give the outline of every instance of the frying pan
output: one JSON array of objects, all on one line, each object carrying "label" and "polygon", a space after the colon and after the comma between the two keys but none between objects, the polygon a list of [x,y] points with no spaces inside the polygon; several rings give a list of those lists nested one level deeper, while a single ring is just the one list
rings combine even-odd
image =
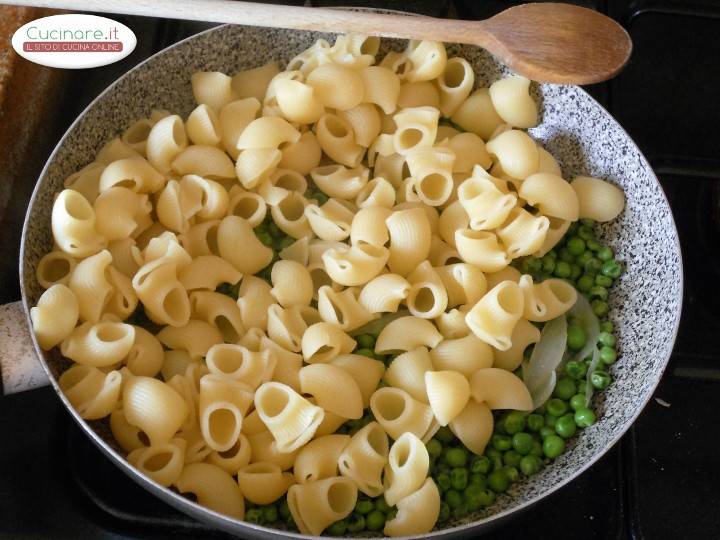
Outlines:
[{"label": "frying pan", "polygon": [[[532,88],[541,108],[542,123],[529,133],[558,159],[565,177],[588,175],[606,178],[622,187],[628,203],[620,218],[601,227],[600,238],[611,246],[628,269],[615,286],[610,300],[611,318],[617,329],[620,360],[611,368],[614,384],[594,398],[599,421],[568,442],[568,450],[534,476],[516,483],[490,507],[425,536],[440,538],[477,534],[543,498],[579,476],[613,446],[634,421],[652,395],[670,356],[679,323],[682,300],[682,263],[677,233],[668,203],[652,169],[630,137],[607,112],[583,90],[575,86],[541,85]],[[68,364],[55,352],[43,352],[29,332],[29,310],[43,292],[34,275],[39,259],[52,248],[50,217],[54,194],[60,191],[65,178],[91,161],[100,146],[137,118],[146,117],[153,108],[164,108],[185,116],[194,108],[189,76],[196,71],[221,71],[231,73],[272,60],[286,61],[321,37],[332,41],[335,36],[310,32],[222,25],[177,43],[129,71],[94,100],[75,121],[54,150],[38,180],[25,218],[20,257],[21,309],[0,308],[2,349],[16,356],[30,351],[37,356],[59,398],[77,423],[104,454],[137,483],[172,506],[212,526],[249,538],[305,537],[300,535],[235,520],[207,509],[150,480],[129,465],[114,442],[106,421],[89,422],[80,418],[58,387],[57,379]],[[448,56],[462,55],[474,66],[477,86],[485,86],[508,74],[488,53],[476,47],[449,45]],[[405,46],[399,41],[385,40],[381,53]]]}]

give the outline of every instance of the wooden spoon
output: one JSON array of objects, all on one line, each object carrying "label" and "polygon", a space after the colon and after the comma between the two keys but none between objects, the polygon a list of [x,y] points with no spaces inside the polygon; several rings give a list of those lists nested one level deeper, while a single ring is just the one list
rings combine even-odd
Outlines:
[{"label": "wooden spoon", "polygon": [[632,50],[632,42],[626,31],[615,21],[593,10],[568,4],[554,3],[526,4],[512,7],[484,21],[447,20],[428,17],[331,9],[274,5],[224,0],[53,0],[2,0],[7,3],[86,11],[104,12],[282,28],[335,32],[352,32],[361,34],[402,38],[423,39],[470,44],[484,48],[517,73],[533,80],[547,83],[588,84],[606,80],[616,75],[627,62]]}]

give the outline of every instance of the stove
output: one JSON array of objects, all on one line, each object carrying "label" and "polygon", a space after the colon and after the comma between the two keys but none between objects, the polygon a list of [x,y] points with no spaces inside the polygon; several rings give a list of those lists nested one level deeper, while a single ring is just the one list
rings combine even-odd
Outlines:
[{"label": "stove", "polygon": [[[720,78],[720,5],[717,1],[649,0],[588,0],[575,3],[605,12],[623,24],[632,36],[635,48],[629,66],[613,81],[587,88],[628,131],[654,166],[670,202],[680,234],[685,270],[685,302],[680,332],[670,364],[654,398],[626,436],[583,476],[523,513],[485,534],[486,538],[618,539],[631,538],[720,538],[720,470],[717,446],[717,409],[720,402],[720,342],[712,338],[720,334],[720,256],[716,239],[720,231],[720,101],[717,97]],[[0,538],[222,538],[226,536],[170,508],[129,480],[90,443],[64,410],[49,387],[0,399]],[[212,25],[192,22],[115,16],[138,35],[138,48],[120,63],[85,71],[67,72],[52,87],[60,104],[46,120],[15,174],[0,170],[0,182],[15,182],[10,199],[0,216],[0,302],[19,300],[17,250],[24,213],[34,182],[53,146],[72,121],[99,92],[129,68],[163,48]],[[514,3],[497,0],[406,0],[393,2],[321,0],[311,4],[324,6],[352,4],[405,10],[434,16],[473,19],[486,18]]]}]

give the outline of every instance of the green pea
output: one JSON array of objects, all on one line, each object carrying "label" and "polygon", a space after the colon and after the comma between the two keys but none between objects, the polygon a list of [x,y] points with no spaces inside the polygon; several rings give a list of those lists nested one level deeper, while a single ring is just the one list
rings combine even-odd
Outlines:
[{"label": "green pea", "polygon": [[567,249],[572,255],[577,256],[581,254],[585,251],[586,247],[585,241],[581,237],[573,236],[567,241],[566,246]]},{"label": "green pea", "polygon": [[[542,443],[536,440],[534,440],[532,448],[530,454],[531,455],[538,457],[542,457],[543,456],[543,452]],[[550,435],[554,434],[554,430],[553,432],[551,428],[547,428],[550,430],[549,436]]]},{"label": "green pea", "polygon": [[[503,469],[510,482],[516,482],[519,478],[519,472],[516,466],[507,466],[503,468]],[[518,461],[518,465],[519,467],[519,463]]]},{"label": "green pea", "polygon": [[521,432],[513,435],[512,442],[513,449],[520,455],[527,455],[531,451],[534,440],[532,436],[529,433]]},{"label": "green pea", "polygon": [[395,518],[398,512],[398,511],[397,507],[392,507],[389,511],[386,516],[386,519],[389,521]]},{"label": "green pea", "polygon": [[440,506],[440,510],[438,518],[438,523],[442,523],[448,520],[450,516],[450,509],[447,503],[445,502],[441,502]]},{"label": "green pea", "polygon": [[352,513],[348,519],[347,532],[353,533],[363,531],[366,527],[366,522],[364,516],[356,513]]},{"label": "green pea", "polygon": [[602,390],[608,387],[611,382],[611,377],[609,373],[599,370],[595,370],[591,375],[591,383],[595,389]]},{"label": "green pea", "polygon": [[375,531],[382,529],[384,527],[386,519],[386,515],[382,512],[375,510],[369,514],[366,518],[366,527],[368,530]]},{"label": "green pea", "polygon": [[554,273],[556,277],[563,278],[568,278],[571,274],[571,267],[569,263],[561,260],[561,261],[557,263]]},{"label": "green pea", "polygon": [[453,441],[454,437],[453,432],[446,426],[442,426],[436,433],[434,437],[444,444],[447,444]]},{"label": "green pea", "polygon": [[384,498],[384,497],[381,496],[374,499],[374,505],[375,509],[385,513],[387,514],[387,513],[391,508],[387,503]]},{"label": "green pea", "polygon": [[324,532],[332,536],[341,536],[345,534],[347,530],[348,525],[347,521],[343,519],[336,522],[330,525]]},{"label": "green pea", "polygon": [[613,364],[617,359],[617,354],[615,349],[611,347],[605,346],[600,349],[600,359],[604,364],[609,365]]},{"label": "green pea", "polygon": [[557,417],[561,416],[567,412],[567,404],[560,399],[553,398],[547,401],[546,405],[548,413],[552,416]]},{"label": "green pea", "polygon": [[487,477],[483,474],[479,473],[475,473],[470,475],[469,480],[469,486],[480,486],[482,490],[487,486]]},{"label": "green pea", "polygon": [[452,489],[458,490],[462,490],[466,488],[468,483],[468,469],[461,467],[457,467],[452,469],[450,475],[451,485]]},{"label": "green pea", "polygon": [[458,507],[454,509],[453,508],[452,514],[454,519],[461,519],[467,516],[469,512],[468,506],[467,503],[463,503]]},{"label": "green pea", "polygon": [[525,418],[525,414],[519,411],[512,411],[507,414],[503,419],[502,426],[507,434],[512,435],[521,431],[524,429],[526,420]]},{"label": "green pea", "polygon": [[376,340],[375,337],[369,334],[362,334],[357,336],[356,340],[358,347],[371,350],[374,349]]},{"label": "green pea", "polygon": [[283,499],[279,506],[279,512],[280,516],[283,520],[287,520],[291,515],[290,509],[286,499]]},{"label": "green pea", "polygon": [[567,400],[571,397],[576,393],[577,387],[575,381],[569,377],[561,377],[557,382],[554,391],[554,396],[563,400]]},{"label": "green pea", "polygon": [[528,415],[526,422],[528,429],[534,432],[538,432],[544,425],[544,419],[542,415],[533,413],[533,414]]},{"label": "green pea", "polygon": [[318,205],[321,206],[325,204],[328,200],[328,196],[324,193],[320,191],[319,190],[313,198],[317,200],[318,201]]},{"label": "green pea", "polygon": [[463,502],[461,494],[455,490],[448,490],[445,494],[445,500],[450,508],[451,510],[456,508],[460,506]]},{"label": "green pea", "polygon": [[589,260],[593,258],[593,254],[589,251],[585,251],[585,252],[581,254],[576,258],[575,262],[580,265],[584,267],[584,266]]},{"label": "green pea", "polygon": [[274,238],[278,239],[283,238],[284,234],[273,221],[269,221],[271,222],[266,226],[268,231]]},{"label": "green pea", "polygon": [[556,265],[556,261],[554,257],[549,257],[547,253],[546,255],[542,257],[541,262],[542,260],[542,271],[546,273],[551,274],[554,270]]},{"label": "green pea", "polygon": [[480,473],[484,474],[488,472],[490,468],[490,460],[485,456],[474,456],[471,461],[470,465],[470,469],[471,473],[475,474]]},{"label": "green pea", "polygon": [[612,333],[603,331],[598,335],[598,343],[604,346],[611,347],[615,347],[616,343],[616,338]]},{"label": "green pea", "polygon": [[584,269],[587,274],[592,275],[596,275],[601,268],[602,262],[598,258],[593,257],[587,261],[584,265]]},{"label": "green pea", "polygon": [[445,457],[447,464],[451,467],[463,467],[467,464],[468,455],[466,450],[457,446],[456,448],[451,448],[445,451]]},{"label": "green pea", "polygon": [[557,422],[555,426],[555,430],[558,435],[563,438],[567,439],[571,437],[575,434],[577,427],[574,420],[574,414],[570,413],[560,417]]},{"label": "green pea", "polygon": [[607,246],[602,246],[597,252],[596,257],[604,262],[613,259],[614,255],[613,249]]},{"label": "green pea", "polygon": [[486,507],[490,505],[494,502],[496,495],[492,490],[488,489],[484,489],[480,497],[481,506]]},{"label": "green pea", "polygon": [[557,264],[559,264],[559,262],[563,262],[570,263],[574,261],[574,256],[568,251],[566,247],[564,247],[560,249],[559,253],[559,257],[560,261],[556,263],[556,271],[557,269]]},{"label": "green pea", "polygon": [[614,329],[614,324],[610,321],[605,321],[601,322],[600,327],[601,332],[605,332],[612,333]]},{"label": "green pea", "polygon": [[544,439],[543,444],[543,451],[546,457],[551,458],[556,458],[564,452],[565,448],[565,444],[564,440],[560,437],[556,435],[551,435]]},{"label": "green pea", "polygon": [[554,428],[554,426],[557,420],[557,417],[552,415],[548,413],[546,413],[544,418],[546,426]]},{"label": "green pea", "polygon": [[569,401],[570,407],[574,412],[582,408],[586,408],[586,395],[578,393],[572,396]]},{"label": "green pea", "polygon": [[591,227],[590,227],[583,225],[577,230],[577,235],[584,240],[588,241],[586,240],[594,239],[594,232]]},{"label": "green pea", "polygon": [[492,465],[491,470],[494,470],[502,466],[502,453],[495,448],[489,447],[491,448],[486,448],[485,453]]},{"label": "green pea", "polygon": [[269,265],[255,275],[266,281],[269,283],[271,282],[271,265]]},{"label": "green pea", "polygon": [[[490,446],[486,448],[485,449],[485,454],[487,457],[491,462],[495,460],[496,459],[500,459],[502,462],[502,453],[491,446]],[[492,445],[492,441],[491,439],[491,443]]]},{"label": "green pea", "polygon": [[573,360],[568,362],[565,366],[565,373],[570,377],[576,380],[581,380],[585,378],[586,373],[586,369],[585,365],[581,362],[575,361]]},{"label": "green pea", "polygon": [[375,359],[375,355],[373,351],[371,349],[365,348],[361,348],[354,351],[354,354],[356,354],[368,357],[368,358]]},{"label": "green pea", "polygon": [[581,407],[583,408],[578,408],[575,412],[574,419],[577,426],[583,428],[588,427],[592,425],[596,422],[596,416],[594,412],[590,409],[586,407]]},{"label": "green pea", "polygon": [[442,445],[437,439],[433,438],[428,441],[426,445],[427,450],[430,456],[435,458],[439,457],[442,453]]},{"label": "green pea", "polygon": [[585,346],[587,339],[586,333],[582,327],[574,325],[570,325],[567,329],[567,343],[568,347],[572,350],[580,350]]},{"label": "green pea", "polygon": [[607,288],[600,286],[592,286],[588,293],[589,298],[592,299],[607,300],[609,294]]},{"label": "green pea", "polygon": [[266,246],[271,247],[273,244],[273,239],[271,235],[266,231],[262,230],[258,231],[256,228],[256,237]]},{"label": "green pea", "polygon": [[494,492],[499,493],[505,492],[508,489],[510,481],[507,475],[505,470],[501,469],[492,472],[488,478],[488,485]]},{"label": "green pea", "polygon": [[584,292],[588,292],[595,282],[592,276],[585,274],[580,277],[577,282],[577,287],[580,291]]},{"label": "green pea", "polygon": [[604,275],[611,278],[616,279],[621,275],[623,270],[620,264],[616,260],[612,259],[604,262],[601,267],[600,272]]},{"label": "green pea", "polygon": [[607,288],[611,287],[613,284],[613,279],[608,277],[601,274],[597,274],[595,277],[595,284],[599,286],[601,286]]},{"label": "green pea", "polygon": [[436,477],[436,479],[439,489],[444,492],[451,488],[451,480],[449,474],[445,473],[439,473]]},{"label": "green pea", "polygon": [[600,250],[602,246],[597,240],[593,239],[589,239],[586,243],[587,247],[590,251],[596,252]]},{"label": "green pea", "polygon": [[278,512],[277,508],[273,505],[268,505],[261,507],[263,519],[266,523],[273,523],[277,521],[278,517]]},{"label": "green pea", "polygon": [[440,459],[445,459],[441,456],[436,462],[436,471],[439,473],[444,473],[449,475],[450,469],[450,468],[446,463],[442,462],[440,462]]},{"label": "green pea", "polygon": [[531,476],[539,471],[542,465],[541,460],[537,456],[533,455],[525,455],[521,460],[520,465],[520,469],[523,474],[527,476]]},{"label": "green pea", "polygon": [[566,237],[568,237],[572,235],[575,235],[580,226],[580,221],[576,221],[571,223],[565,236]]},{"label": "green pea", "polygon": [[245,512],[245,516],[244,520],[250,523],[259,524],[262,522],[262,511],[258,508],[250,508]]},{"label": "green pea", "polygon": [[[570,280],[574,281],[576,280],[582,275],[583,271],[581,267],[577,264],[575,263],[571,263],[571,269]],[[570,283],[573,285],[574,287],[574,283]]]},{"label": "green pea", "polygon": [[592,300],[591,305],[592,309],[596,316],[601,317],[606,316],[609,310],[609,306],[608,303],[602,300]]},{"label": "green pea", "polygon": [[524,268],[528,271],[525,273],[532,273],[530,274],[538,273],[542,268],[542,264],[539,258],[531,256],[528,257],[523,260]]},{"label": "green pea", "polygon": [[491,441],[493,448],[501,452],[509,450],[512,446],[512,441],[508,436],[500,434],[496,434],[492,436]]},{"label": "green pea", "polygon": [[369,514],[374,509],[374,505],[372,501],[368,499],[359,499],[356,504],[355,511],[362,515]]},{"label": "green pea", "polygon": [[517,451],[513,450],[509,450],[503,454],[503,461],[504,465],[509,466],[518,466],[520,461],[522,457]]},{"label": "green pea", "polygon": [[484,491],[484,487],[480,485],[474,485],[470,484],[464,491],[463,494],[467,506],[469,511],[475,511],[479,510],[482,506],[481,497],[482,499],[482,492]]},{"label": "green pea", "polygon": [[289,236],[285,236],[280,240],[279,245],[279,249],[284,249],[295,243],[295,239]]}]

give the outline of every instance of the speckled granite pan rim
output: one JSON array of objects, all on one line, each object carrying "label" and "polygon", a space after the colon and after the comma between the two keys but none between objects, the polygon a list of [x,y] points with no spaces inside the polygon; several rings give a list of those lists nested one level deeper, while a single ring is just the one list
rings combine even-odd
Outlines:
[{"label": "speckled granite pan rim", "polygon": [[[35,348],[55,390],[74,419],[90,437],[100,450],[136,482],[180,510],[232,533],[244,532],[257,537],[275,537],[310,538],[309,536],[287,532],[234,520],[200,506],[157,484],[136,471],[78,415],[60,390],[58,384],[33,336]],[[604,447],[594,452],[589,460],[573,473],[526,501],[477,521],[432,532],[422,537],[448,537],[480,531],[501,522],[517,511],[525,509],[564,486],[595,463],[622,437],[642,411],[652,396],[668,363],[674,340],[677,333],[682,305],[683,279],[682,261],[676,226],[670,215],[672,226],[671,235],[679,257],[678,295],[671,341],[666,358],[661,362],[660,367],[653,375],[654,381],[641,403],[637,404],[633,412],[622,427]],[[210,33],[223,30],[227,25],[212,28],[181,41],[157,53],[131,69],[107,88],[92,101],[71,125],[51,153],[34,189],[24,223],[21,244],[21,254],[25,252],[31,212],[40,191],[41,180],[45,178],[51,164],[68,137],[89,111],[94,107],[120,82],[157,57],[178,46]],[[631,139],[606,110],[582,89],[575,89],[623,133],[629,144],[636,148]],[[29,296],[26,289],[26,258],[21,255],[20,272],[21,288],[26,319],[29,325]],[[667,198],[644,156],[638,151],[642,167],[647,171],[661,193],[664,204],[668,206]]]}]

